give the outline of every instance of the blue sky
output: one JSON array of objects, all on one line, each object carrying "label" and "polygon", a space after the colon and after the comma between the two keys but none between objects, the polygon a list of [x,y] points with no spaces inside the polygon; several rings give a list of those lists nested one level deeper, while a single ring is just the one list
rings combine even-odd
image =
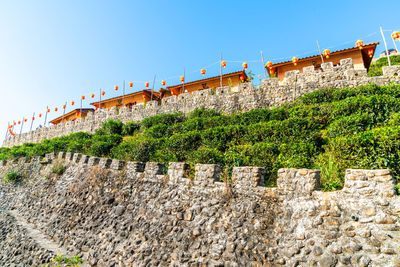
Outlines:
[{"label": "blue sky", "polygon": [[[121,93],[113,90],[114,84],[122,88],[123,80],[135,82],[133,89],[128,89],[127,93],[143,89],[145,81],[153,82],[154,74],[158,75],[154,89],[159,90],[161,80],[165,79],[168,85],[179,84],[179,77],[185,68],[187,81],[201,79],[200,68],[207,68],[206,77],[218,75],[219,71],[218,61],[221,53],[227,62],[226,72],[239,70],[243,61],[249,62],[249,70],[256,74],[264,74],[259,56],[262,49],[266,60],[279,61],[297,56],[301,57],[317,53],[316,40],[318,39],[322,49],[330,47],[331,51],[352,46],[358,38],[365,42],[378,41],[383,44],[379,31],[380,24],[386,30],[400,29],[399,9],[400,1],[384,1],[378,4],[374,1],[209,1],[130,1],[72,0],[64,1],[38,0],[32,1],[2,0],[0,4],[0,113],[0,141],[4,138],[8,121],[20,121],[24,117],[31,118],[33,112],[44,112],[47,105],[51,108],[50,119],[63,114],[59,110],[56,114],[53,109],[73,100],[77,102],[82,94],[88,99],[91,93],[98,95],[99,87],[106,91],[106,97],[113,97]],[[33,128],[44,122],[36,118]],[[384,32],[389,39],[391,30]],[[393,47],[392,41],[388,39],[389,48]],[[381,44],[378,49],[380,53],[384,48]]]}]

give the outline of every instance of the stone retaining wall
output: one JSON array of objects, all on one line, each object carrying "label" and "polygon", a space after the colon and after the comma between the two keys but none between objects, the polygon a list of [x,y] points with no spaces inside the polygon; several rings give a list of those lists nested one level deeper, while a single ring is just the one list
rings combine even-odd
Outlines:
[{"label": "stone retaining wall", "polygon": [[386,85],[392,82],[400,84],[400,66],[383,67],[383,77],[368,77],[365,69],[354,69],[352,59],[342,59],[339,66],[334,66],[330,63],[323,63],[319,72],[315,71],[313,66],[305,67],[301,74],[297,71],[286,72],[286,77],[284,83],[280,84],[277,78],[263,80],[260,88],[256,88],[250,83],[240,84],[236,91],[229,87],[222,87],[215,90],[209,89],[164,98],[160,104],[155,101],[148,102],[144,109],[142,105],[134,106],[132,110],[124,107],[118,111],[114,109],[96,112],[82,119],[39,129],[6,139],[3,143],[4,148],[29,142],[37,143],[43,140],[82,131],[92,133],[97,129],[101,127],[102,123],[110,119],[126,122],[131,121],[139,121],[147,117],[165,113],[182,112],[187,113],[198,108],[206,108],[213,109],[227,113],[242,112],[254,109],[277,106],[293,101],[306,93],[315,91],[322,88],[336,88],[353,87],[373,83],[380,85]]},{"label": "stone retaining wall", "polygon": [[[319,192],[320,171],[305,169],[279,169],[276,188],[263,187],[265,169],[257,167],[235,167],[230,180],[223,176],[219,165],[209,164],[197,164],[192,178],[187,163],[170,163],[167,169],[163,164],[154,162],[144,163],[95,158],[73,153],[47,154],[44,160],[39,158],[14,160],[0,165],[0,177],[12,169],[25,170],[29,178],[25,190],[7,185],[0,185],[0,207],[14,210],[36,225],[72,254],[86,254],[89,265],[96,266],[337,266],[399,266],[400,233],[399,226],[400,199],[396,194],[390,170],[346,170],[344,190],[332,192]],[[62,175],[56,175],[50,172],[55,161],[64,164],[68,167]]]}]

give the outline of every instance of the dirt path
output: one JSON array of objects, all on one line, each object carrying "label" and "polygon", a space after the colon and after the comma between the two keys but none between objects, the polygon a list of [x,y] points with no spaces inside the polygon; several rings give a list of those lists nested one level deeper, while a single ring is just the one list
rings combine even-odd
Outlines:
[{"label": "dirt path", "polygon": [[23,228],[26,229],[28,235],[41,247],[54,252],[56,255],[60,254],[64,255],[68,255],[68,253],[66,249],[62,247],[61,247],[47,236],[48,235],[43,234],[40,230],[36,228],[36,226],[28,222],[14,210],[7,211],[7,214],[8,213],[14,217],[18,225]]}]

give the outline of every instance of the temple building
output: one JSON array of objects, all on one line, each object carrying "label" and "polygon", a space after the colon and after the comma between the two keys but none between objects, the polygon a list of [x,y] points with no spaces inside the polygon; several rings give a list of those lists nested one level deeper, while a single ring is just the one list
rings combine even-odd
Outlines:
[{"label": "temple building", "polygon": [[160,93],[156,91],[150,89],[146,89],[141,91],[125,95],[99,101],[91,103],[89,104],[96,107],[96,109],[100,108],[101,109],[110,109],[114,107],[120,108],[124,106],[130,108],[135,105],[143,105],[145,102],[153,100],[160,100]]},{"label": "temple building", "polygon": [[[173,95],[178,95],[182,93],[191,93],[195,91],[211,88],[216,88],[221,87],[221,76],[217,76],[194,81],[175,85],[160,89],[161,98],[167,97]],[[247,76],[244,70],[239,71],[222,75],[222,86],[231,86],[233,91],[234,91],[240,83],[247,80]]]},{"label": "temple building", "polygon": [[363,45],[361,50],[359,47],[354,47],[336,51],[334,51],[329,54],[329,58],[324,57],[322,62],[322,55],[316,55],[308,57],[303,58],[299,58],[296,66],[292,61],[288,61],[277,63],[273,63],[272,66],[265,66],[268,72],[269,77],[277,77],[281,81],[283,81],[285,77],[285,73],[288,71],[298,70],[302,74],[303,67],[314,66],[315,70],[319,70],[322,63],[332,62],[334,66],[338,65],[341,59],[352,58],[355,69],[362,69],[364,68],[368,70],[372,61],[376,48],[379,42],[375,42]]},{"label": "temple building", "polygon": [[65,123],[68,121],[73,121],[77,119],[78,118],[85,118],[89,112],[94,112],[94,109],[90,108],[80,108],[73,110],[66,114],[62,116],[56,118],[49,122],[55,125],[61,123]]}]

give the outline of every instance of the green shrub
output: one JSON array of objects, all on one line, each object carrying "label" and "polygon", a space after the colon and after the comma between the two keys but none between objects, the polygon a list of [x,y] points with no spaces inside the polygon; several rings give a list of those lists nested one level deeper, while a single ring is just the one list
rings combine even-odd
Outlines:
[{"label": "green shrub", "polygon": [[143,119],[139,124],[145,128],[149,128],[157,124],[172,125],[176,123],[181,122],[185,120],[185,116],[181,112],[170,114],[163,114],[157,115]]},{"label": "green shrub", "polygon": [[[385,56],[380,58],[374,63],[376,64],[371,64],[371,65],[368,72],[368,76],[371,77],[378,76],[382,76],[383,74],[382,67],[384,66],[388,66],[388,61],[387,56]],[[398,55],[394,55],[390,56],[391,65],[400,65],[400,56]]]},{"label": "green shrub", "polygon": [[26,144],[8,149],[0,148],[0,160],[7,160],[22,157],[42,156],[47,153],[65,151],[87,154],[102,157],[111,157],[123,160],[168,162],[175,161],[187,161],[192,167],[197,163],[213,163],[222,165],[225,174],[229,173],[234,166],[256,166],[263,167],[267,170],[266,185],[276,185],[277,170],[284,167],[303,168],[321,168],[322,189],[328,191],[340,189],[343,185],[344,172],[346,168],[391,168],[397,180],[400,176],[399,158],[400,144],[400,85],[380,86],[370,84],[355,88],[333,89],[324,89],[304,95],[293,103],[271,109],[267,108],[229,115],[212,110],[202,109],[195,110],[186,116],[181,113],[165,114],[149,117],[138,123],[131,122],[124,125],[120,122],[108,121],[94,134],[78,133],[43,141],[38,144]]},{"label": "green shrub", "polygon": [[65,172],[66,168],[67,167],[63,164],[64,163],[60,161],[56,161],[52,166],[51,170],[53,174],[61,175]]},{"label": "green shrub", "polygon": [[20,174],[15,171],[9,171],[11,172],[6,173],[4,178],[4,182],[7,183],[16,183],[20,181],[21,179],[21,178]]},{"label": "green shrub", "polygon": [[122,126],[122,135],[125,136],[132,136],[135,132],[139,131],[140,127],[141,126],[137,123],[133,122],[128,122]]},{"label": "green shrub", "polygon": [[107,122],[103,123],[102,128],[100,128],[100,130],[95,133],[98,135],[103,135],[101,134],[108,135],[114,135],[114,134],[118,135],[122,135],[123,125],[124,124],[120,121],[108,120]]},{"label": "green shrub", "polygon": [[154,154],[155,153],[158,141],[154,139],[150,138],[145,138],[137,135],[127,138],[117,146],[112,149],[112,156],[118,159],[130,161],[138,161],[145,162],[150,161]]}]

